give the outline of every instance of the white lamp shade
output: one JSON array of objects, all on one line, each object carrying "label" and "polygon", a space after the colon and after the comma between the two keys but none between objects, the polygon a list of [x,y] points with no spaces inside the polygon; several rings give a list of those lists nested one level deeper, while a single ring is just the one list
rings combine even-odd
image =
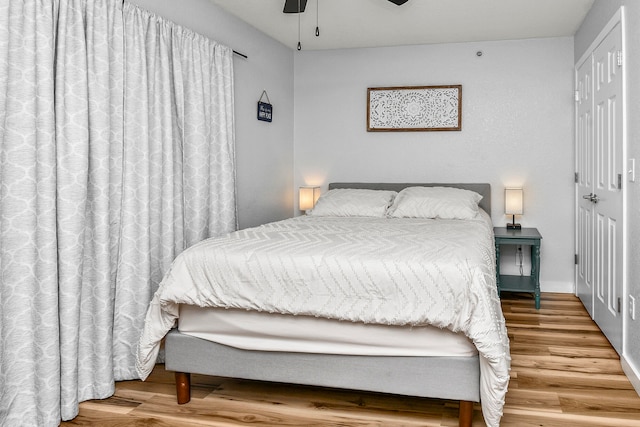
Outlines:
[{"label": "white lamp shade", "polygon": [[505,188],[505,213],[508,215],[519,215],[523,214],[523,188]]},{"label": "white lamp shade", "polygon": [[299,187],[299,210],[309,210],[313,208],[318,199],[320,195],[320,187],[307,187]]}]

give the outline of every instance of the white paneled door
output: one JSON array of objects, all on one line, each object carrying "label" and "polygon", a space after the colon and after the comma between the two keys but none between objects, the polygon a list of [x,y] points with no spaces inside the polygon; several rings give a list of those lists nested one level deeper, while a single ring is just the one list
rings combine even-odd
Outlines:
[{"label": "white paneled door", "polygon": [[591,199],[593,192],[593,157],[594,153],[593,144],[593,56],[589,56],[577,69],[577,92],[576,155],[577,213],[576,235],[577,265],[576,277],[577,283],[577,294],[593,319],[593,236],[594,232],[593,225],[593,203]]},{"label": "white paneled door", "polygon": [[622,304],[624,276],[623,189],[625,174],[623,168],[625,164],[624,151],[623,57],[621,24],[617,23],[606,35],[589,56],[577,69],[577,121],[576,132],[577,204],[577,293],[589,312],[617,351],[622,352],[623,325]]}]

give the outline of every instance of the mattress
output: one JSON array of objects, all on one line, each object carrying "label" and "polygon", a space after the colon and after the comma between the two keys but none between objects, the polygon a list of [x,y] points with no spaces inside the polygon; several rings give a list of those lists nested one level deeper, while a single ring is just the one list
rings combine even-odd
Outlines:
[{"label": "mattress", "polygon": [[477,350],[471,341],[462,333],[456,333],[427,325],[409,327],[386,325],[368,324],[304,316],[298,316],[233,309],[207,308],[190,305],[181,305],[178,328],[181,333],[225,345],[246,350],[297,352],[329,354],[384,356],[472,356],[477,354]]}]

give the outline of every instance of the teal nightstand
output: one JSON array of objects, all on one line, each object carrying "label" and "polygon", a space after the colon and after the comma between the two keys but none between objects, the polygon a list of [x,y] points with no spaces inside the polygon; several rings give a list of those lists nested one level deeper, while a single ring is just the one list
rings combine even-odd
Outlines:
[{"label": "teal nightstand", "polygon": [[[535,298],[535,305],[536,309],[540,309],[540,286],[539,282],[540,266],[540,245],[542,237],[536,228],[508,229],[505,227],[494,227],[496,258],[497,289],[500,296],[501,291],[522,292],[529,292],[534,294]],[[531,247],[531,272],[530,276],[509,275],[500,275],[500,245],[522,245]]]}]

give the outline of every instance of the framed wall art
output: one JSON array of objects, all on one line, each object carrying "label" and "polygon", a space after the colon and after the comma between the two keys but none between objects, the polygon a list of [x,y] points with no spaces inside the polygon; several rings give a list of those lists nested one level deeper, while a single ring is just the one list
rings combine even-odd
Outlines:
[{"label": "framed wall art", "polygon": [[382,131],[460,131],[462,115],[462,85],[443,85],[439,86],[418,86],[367,88],[367,131],[371,132]]}]

